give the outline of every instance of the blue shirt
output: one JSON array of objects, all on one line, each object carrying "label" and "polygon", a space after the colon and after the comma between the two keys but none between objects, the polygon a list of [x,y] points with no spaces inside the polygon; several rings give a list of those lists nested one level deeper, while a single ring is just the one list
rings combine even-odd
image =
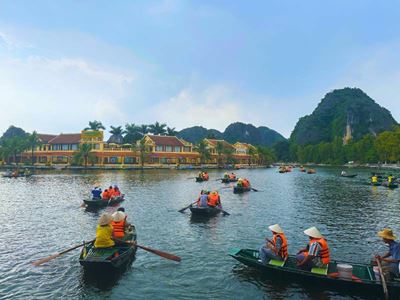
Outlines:
[{"label": "blue shirt", "polygon": [[198,206],[203,207],[207,207],[207,205],[208,195],[206,194],[204,194],[200,196],[200,205]]},{"label": "blue shirt", "polygon": [[93,189],[92,192],[93,197],[96,198],[101,198],[101,191],[102,193],[101,189]]},{"label": "blue shirt", "polygon": [[389,251],[390,255],[393,259],[397,259],[400,260],[400,244],[398,242],[392,241],[389,245]]}]

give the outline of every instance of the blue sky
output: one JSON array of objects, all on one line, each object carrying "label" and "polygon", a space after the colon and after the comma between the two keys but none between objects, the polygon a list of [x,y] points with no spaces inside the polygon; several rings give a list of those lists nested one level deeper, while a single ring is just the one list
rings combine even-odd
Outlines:
[{"label": "blue sky", "polygon": [[394,1],[254,1],[188,1],[172,0],[150,1],[34,1],[0,1],[0,133],[12,124],[43,133],[78,132],[91,120],[101,120],[106,127],[132,123],[152,123],[160,121],[178,129],[196,125],[223,130],[230,122],[239,121],[268,126],[288,137],[300,117],[311,113],[322,97],[332,89],[348,86],[361,88],[381,105],[391,110],[396,120],[400,120],[399,94],[400,90],[400,1]]}]

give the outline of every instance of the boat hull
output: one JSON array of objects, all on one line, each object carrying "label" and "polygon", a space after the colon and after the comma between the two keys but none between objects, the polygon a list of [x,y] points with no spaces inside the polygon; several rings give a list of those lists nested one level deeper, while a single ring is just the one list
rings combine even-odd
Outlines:
[{"label": "boat hull", "polygon": [[[257,250],[247,249],[232,249],[228,254],[240,262],[246,265],[259,270],[264,274],[269,276],[274,280],[286,280],[298,282],[314,286],[318,285],[325,288],[345,291],[349,293],[355,292],[360,293],[373,293],[379,295],[383,294],[383,289],[380,281],[375,279],[375,277],[372,266],[359,264],[347,263],[353,265],[353,274],[358,280],[351,280],[330,276],[329,274],[337,273],[337,269],[336,265],[342,262],[331,262],[328,271],[328,275],[324,275],[316,274],[306,270],[302,270],[296,267],[296,259],[293,255],[289,257],[284,267],[275,266],[258,262],[259,255]],[[400,292],[400,282],[391,281],[387,283],[389,294],[397,300]]]},{"label": "boat hull", "polygon": [[357,176],[357,174],[353,174],[351,175],[341,175],[341,177],[349,178],[353,178]]},{"label": "boat hull", "polygon": [[236,187],[238,186],[234,187],[233,192],[233,193],[237,194],[246,192],[251,191],[251,187]]},{"label": "boat hull", "polygon": [[125,200],[123,195],[119,197],[116,197],[110,200],[105,200],[98,198],[87,199],[83,200],[86,205],[91,208],[96,208],[105,207],[110,205],[114,205],[119,203]]},{"label": "boat hull", "polygon": [[236,182],[239,180],[237,178],[235,179],[224,178],[220,180],[222,181],[220,182],[225,183]]},{"label": "boat hull", "polygon": [[197,177],[195,178],[196,182],[199,182],[208,181],[208,179],[205,179],[201,177]]},{"label": "boat hull", "polygon": [[209,217],[214,216],[220,213],[222,211],[218,208],[210,207],[196,207],[194,206],[189,208],[192,214],[192,216],[199,217]]}]

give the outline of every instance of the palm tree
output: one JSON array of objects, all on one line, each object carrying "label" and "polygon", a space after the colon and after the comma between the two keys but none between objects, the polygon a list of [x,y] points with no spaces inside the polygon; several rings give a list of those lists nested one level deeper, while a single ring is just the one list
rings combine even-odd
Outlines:
[{"label": "palm tree", "polygon": [[3,163],[3,164],[8,162],[9,158],[10,157],[12,153],[10,148],[3,142],[0,146],[0,158],[2,159]]},{"label": "palm tree", "polygon": [[142,124],[139,128],[138,132],[141,134],[142,134],[142,136],[146,135],[149,131],[149,126],[144,124]]},{"label": "palm tree", "polygon": [[166,134],[169,136],[175,136],[179,133],[175,130],[175,126],[174,128],[167,127],[166,132],[167,130]]},{"label": "palm tree", "polygon": [[93,122],[89,121],[89,127],[87,127],[83,130],[92,130],[96,131],[101,129],[105,130],[105,128],[101,122],[94,120]]},{"label": "palm tree", "polygon": [[218,159],[217,164],[220,165],[221,161],[221,155],[222,155],[224,151],[224,147],[225,148],[223,143],[219,141],[218,141],[216,145],[216,148],[215,149],[217,153],[218,157]]},{"label": "palm tree", "polygon": [[5,153],[8,153],[9,156],[13,155],[13,159],[14,163],[18,165],[17,159],[17,155],[28,149],[28,147],[26,137],[16,136],[9,138],[3,140],[3,145]]},{"label": "palm tree", "polygon": [[249,153],[248,153],[250,156],[250,158],[248,162],[249,166],[251,165],[251,161],[255,161],[253,160],[257,157],[257,153],[258,154],[256,149],[252,147],[249,148]]},{"label": "palm tree", "polygon": [[34,163],[34,152],[37,146],[41,145],[40,140],[36,131],[33,131],[33,133],[29,135],[27,139],[28,145],[30,147],[31,151],[31,164],[33,167]]},{"label": "palm tree", "polygon": [[158,121],[154,124],[152,124],[147,127],[149,127],[149,131],[155,135],[164,135],[166,133],[166,129],[165,128],[167,125],[163,123],[161,125]]},{"label": "palm tree", "polygon": [[112,134],[108,141],[106,142],[111,143],[122,144],[123,142],[123,138],[122,134],[126,133],[125,132],[122,128],[122,126],[114,127],[115,126],[110,126],[111,130],[108,132]]},{"label": "palm tree", "polygon": [[129,124],[128,122],[125,126],[125,130],[124,143],[134,143],[138,140],[143,136],[139,131],[140,129],[140,127],[133,123]]},{"label": "palm tree", "polygon": [[149,152],[149,148],[146,144],[145,142],[145,138],[142,138],[138,143],[134,144],[132,144],[132,151],[136,153],[138,151],[139,151],[140,157],[140,161],[142,169],[144,168],[144,164],[146,160],[147,156]]},{"label": "palm tree", "polygon": [[203,140],[199,142],[198,145],[195,146],[195,151],[197,151],[200,155],[200,161],[202,164],[206,162],[206,161],[210,159],[211,155],[209,150],[207,147],[207,145],[204,140]]},{"label": "palm tree", "polygon": [[91,152],[92,148],[93,147],[89,144],[80,144],[78,150],[74,153],[73,160],[78,164],[82,164],[82,162],[84,163],[84,167],[87,168],[87,165],[89,160],[93,162],[95,158],[94,154]]},{"label": "palm tree", "polygon": [[229,147],[225,147],[223,151],[223,153],[226,158],[226,163],[228,164],[232,164],[236,163],[236,161],[234,157],[233,156],[234,151],[233,149]]}]

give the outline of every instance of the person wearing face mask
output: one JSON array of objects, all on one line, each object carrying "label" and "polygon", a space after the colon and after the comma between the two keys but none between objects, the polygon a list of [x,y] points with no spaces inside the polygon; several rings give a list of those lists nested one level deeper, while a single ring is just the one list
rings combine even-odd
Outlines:
[{"label": "person wearing face mask", "polygon": [[399,277],[400,248],[400,244],[394,240],[398,239],[393,233],[392,229],[386,228],[378,232],[378,236],[382,238],[384,243],[389,246],[389,251],[382,256],[378,255],[374,258],[381,261],[383,274],[388,281],[393,277]]}]

